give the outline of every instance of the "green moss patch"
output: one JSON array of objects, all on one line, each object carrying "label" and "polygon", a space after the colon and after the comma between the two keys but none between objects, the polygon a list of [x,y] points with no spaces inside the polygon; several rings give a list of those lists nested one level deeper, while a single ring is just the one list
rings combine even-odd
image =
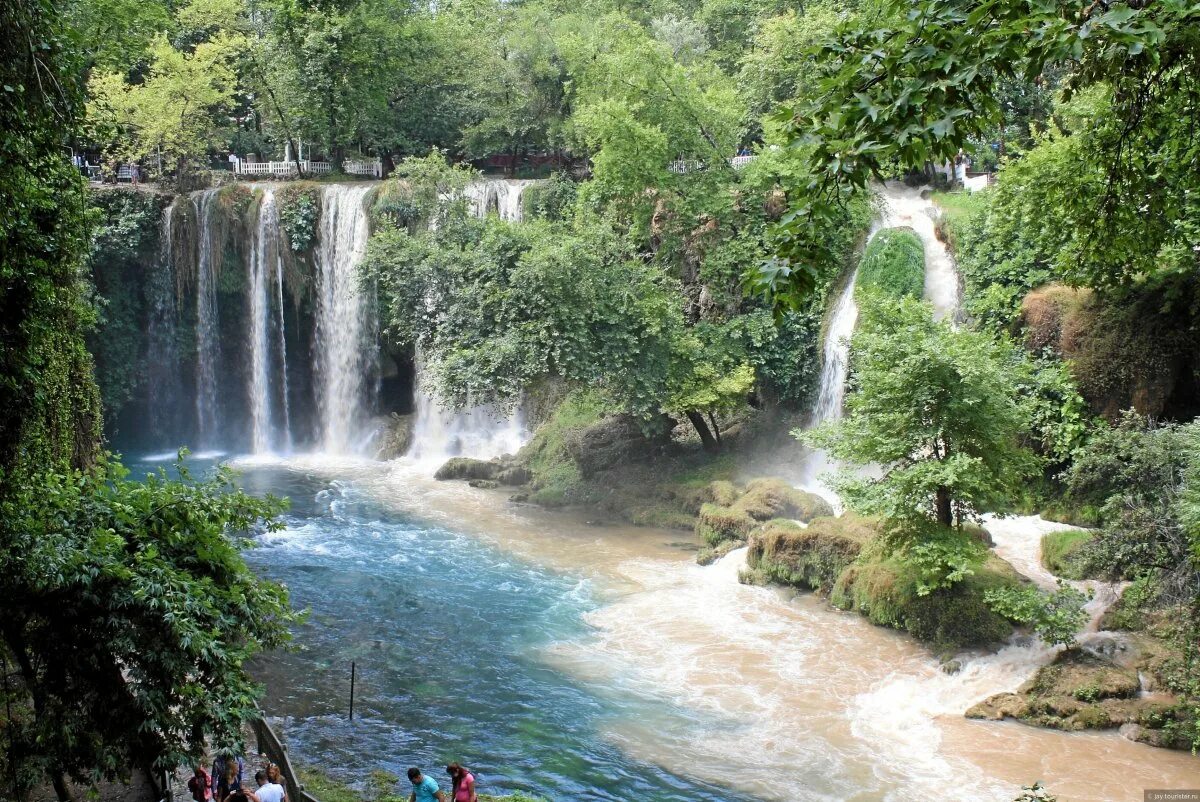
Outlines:
[{"label": "green moss patch", "polygon": [[792,521],[776,520],[767,523],[750,538],[747,565],[769,580],[829,594],[839,577],[860,554],[863,548],[875,533],[874,521],[849,513],[841,518],[823,517],[813,520],[807,528]]},{"label": "green moss patch", "polygon": [[922,298],[924,290],[924,251],[922,241],[910,227],[881,230],[873,237],[867,247],[859,267],[856,282],[856,290],[875,290],[894,298]]},{"label": "green moss patch", "polygon": [[1088,531],[1072,529],[1047,533],[1041,540],[1041,560],[1044,567],[1055,575],[1069,579],[1087,579],[1083,572],[1080,558],[1082,549],[1093,539],[1094,534]]}]

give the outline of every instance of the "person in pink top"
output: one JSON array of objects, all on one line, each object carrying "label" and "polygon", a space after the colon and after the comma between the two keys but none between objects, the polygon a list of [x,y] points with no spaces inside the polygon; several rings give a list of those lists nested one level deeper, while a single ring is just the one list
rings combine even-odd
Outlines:
[{"label": "person in pink top", "polygon": [[478,802],[475,787],[475,779],[469,771],[455,761],[445,767],[452,780],[452,799],[456,802]]}]

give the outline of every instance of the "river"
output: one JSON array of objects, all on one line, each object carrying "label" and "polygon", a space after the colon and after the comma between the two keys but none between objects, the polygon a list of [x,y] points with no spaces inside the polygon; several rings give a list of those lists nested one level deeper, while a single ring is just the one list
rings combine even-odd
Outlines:
[{"label": "river", "polygon": [[[456,759],[476,770],[482,791],[529,790],[557,800],[1009,800],[1021,785],[1041,778],[1066,802],[1141,800],[1143,788],[1200,788],[1200,761],[1189,755],[1144,747],[1111,734],[1067,734],[961,718],[962,710],[985,695],[1014,688],[1030,675],[1030,647],[1019,644],[973,659],[955,676],[944,675],[927,651],[907,637],[829,608],[815,597],[737,583],[740,551],[705,569],[694,564],[694,539],[682,532],[591,525],[580,518],[509,503],[502,493],[430,480],[427,468],[409,461],[235,459],[248,489],[291,497],[285,531],[260,535],[248,559],[260,573],[288,584],[295,604],[312,612],[297,632],[297,649],[260,659],[254,671],[265,687],[264,709],[280,719],[295,758],[353,783],[378,767],[400,774],[410,764],[434,767]],[[350,661],[358,666],[354,722],[347,718]]]}]

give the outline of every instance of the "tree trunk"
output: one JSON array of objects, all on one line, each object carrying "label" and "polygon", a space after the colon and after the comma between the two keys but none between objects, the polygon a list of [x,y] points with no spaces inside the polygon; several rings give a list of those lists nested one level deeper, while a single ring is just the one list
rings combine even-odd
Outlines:
[{"label": "tree trunk", "polygon": [[939,486],[936,491],[935,505],[938,523],[946,527],[951,527],[953,524],[953,520],[951,498],[949,490],[946,486]]},{"label": "tree trunk", "polygon": [[718,442],[714,437],[701,412],[690,410],[685,412],[685,414],[696,430],[702,441],[704,449],[709,452],[714,452],[718,451],[720,447]]},{"label": "tree trunk", "polygon": [[395,169],[395,162],[390,150],[382,150],[380,155],[381,163],[381,178],[385,179],[389,177]]},{"label": "tree trunk", "polygon": [[723,447],[723,442],[719,425],[713,413],[710,411],[708,415],[709,422],[711,423],[712,431],[714,435],[718,446]]},{"label": "tree trunk", "polygon": [[56,770],[52,772],[52,784],[59,802],[74,802],[74,799],[67,784],[62,772]]}]

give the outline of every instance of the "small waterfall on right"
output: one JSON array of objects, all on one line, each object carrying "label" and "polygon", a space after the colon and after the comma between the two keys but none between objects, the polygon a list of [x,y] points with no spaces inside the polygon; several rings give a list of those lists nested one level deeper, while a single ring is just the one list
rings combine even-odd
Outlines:
[{"label": "small waterfall on right", "polygon": [[[517,451],[529,437],[520,405],[508,410],[496,404],[467,404],[459,410],[443,407],[434,395],[422,388],[428,386],[427,374],[418,353],[414,397],[416,413],[411,446],[406,456],[414,460],[431,463],[458,456],[486,459]],[[482,218],[493,213],[506,222],[517,223],[523,219],[523,192],[534,181],[513,179],[481,179],[468,184],[464,192],[476,217]]]},{"label": "small waterfall on right", "polygon": [[[818,395],[809,424],[810,428],[837,421],[841,419],[849,368],[850,337],[857,321],[858,311],[854,296],[857,273],[856,269],[849,277],[830,313],[823,345],[822,362]],[[813,448],[804,461],[800,478],[800,485],[824,497],[837,508],[839,504],[836,494],[823,483],[821,475],[832,467],[825,451]]]},{"label": "small waterfall on right", "polygon": [[[867,242],[879,231],[890,228],[911,227],[922,241],[925,261],[925,300],[932,304],[934,319],[956,318],[959,307],[959,284],[957,268],[946,247],[936,236],[936,206],[921,194],[928,188],[909,187],[900,182],[888,182],[875,188],[881,204],[879,219],[872,226]],[[837,421],[841,418],[849,369],[849,341],[857,321],[858,311],[854,296],[857,274],[856,269],[851,274],[831,309],[822,346],[822,364],[817,397],[809,423],[810,428]],[[798,484],[840,507],[836,494],[821,481],[821,476],[834,468],[824,451],[814,448],[805,458],[800,472]]]}]

